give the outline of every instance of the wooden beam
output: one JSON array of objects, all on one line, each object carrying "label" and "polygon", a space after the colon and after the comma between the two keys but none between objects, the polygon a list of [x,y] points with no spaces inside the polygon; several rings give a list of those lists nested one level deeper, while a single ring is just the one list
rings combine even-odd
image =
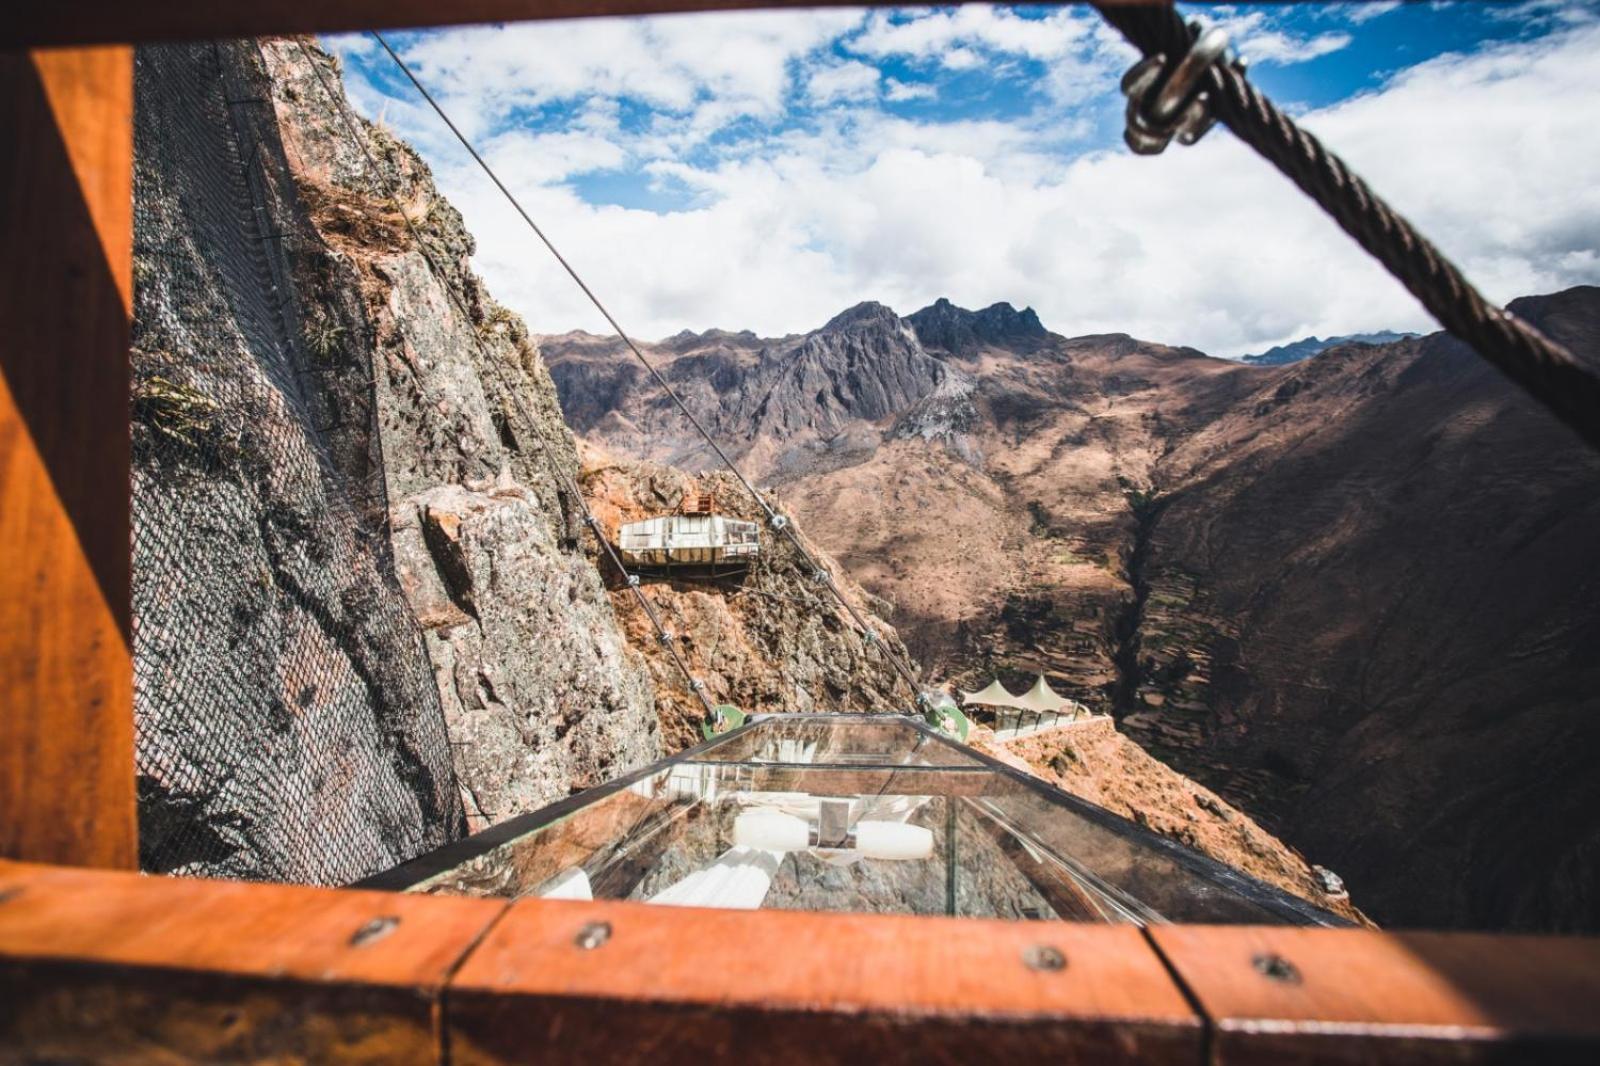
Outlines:
[{"label": "wooden beam", "polygon": [[1485,1062],[1594,1063],[1600,1054],[1600,939],[1455,933],[1378,933],[1365,930],[1167,926],[1150,929],[1150,936],[1206,1016],[1213,1029],[1213,1061],[1221,1066],[1276,1063]]},{"label": "wooden beam", "polygon": [[129,325],[131,308],[132,158],[132,56],[129,47],[104,47],[0,56],[0,271],[0,559],[0,806],[0,857],[132,868],[137,862],[130,643]]},{"label": "wooden beam", "polygon": [[[136,4],[110,0],[79,0],[75,3],[31,3],[0,22],[0,47],[120,42],[133,43],[297,33],[315,33],[544,19],[772,8],[890,6],[878,0],[574,0],[328,0],[313,4],[298,0],[254,0],[250,3],[218,3],[213,0],[152,0]],[[1140,0],[1109,0],[1116,3]]]},{"label": "wooden beam", "polygon": [[0,862],[0,1061],[171,1061],[430,1062],[439,1060],[441,993],[452,970],[507,905],[502,901],[160,878]]},{"label": "wooden beam", "polygon": [[1138,930],[1129,927],[853,914],[708,910],[623,903],[564,903],[530,900],[516,903],[461,967],[448,990],[448,1045],[455,1064],[652,1061],[777,1063],[1078,1062],[1199,1063],[1204,1052],[1198,1018]]},{"label": "wooden beam", "polygon": [[1033,1061],[1080,1063],[1432,1063],[1600,1061],[1600,940],[1267,927],[1130,927],[855,914],[721,911],[612,902],[507,901],[167,878],[0,861],[0,1061],[447,1061],[456,1063],[744,1060],[759,1063]]}]

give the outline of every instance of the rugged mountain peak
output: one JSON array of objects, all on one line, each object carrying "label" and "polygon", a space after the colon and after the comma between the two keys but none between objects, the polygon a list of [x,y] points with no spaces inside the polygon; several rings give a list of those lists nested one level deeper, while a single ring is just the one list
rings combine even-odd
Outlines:
[{"label": "rugged mountain peak", "polygon": [[876,421],[900,412],[937,389],[949,371],[924,351],[911,327],[888,307],[875,302],[865,302],[848,309],[793,345],[764,350],[761,364],[743,386],[741,399],[734,404],[734,423],[782,441],[802,433],[834,434],[852,420]]},{"label": "rugged mountain peak", "polygon": [[750,330],[733,331],[717,328],[713,328],[698,333],[685,329],[658,342],[659,347],[676,352],[685,352],[712,346],[721,345],[749,348],[757,347],[762,343],[760,338]]},{"label": "rugged mountain peak", "polygon": [[984,346],[1008,347],[1014,350],[1029,350],[1050,336],[1032,307],[1018,311],[1008,302],[999,302],[978,311],[963,309],[942,296],[932,305],[905,318],[925,346],[941,349],[955,355],[971,355]]},{"label": "rugged mountain peak", "polygon": [[890,308],[875,301],[865,301],[855,305],[832,318],[817,332],[837,332],[867,328],[878,328],[899,329],[903,328],[903,320]]}]

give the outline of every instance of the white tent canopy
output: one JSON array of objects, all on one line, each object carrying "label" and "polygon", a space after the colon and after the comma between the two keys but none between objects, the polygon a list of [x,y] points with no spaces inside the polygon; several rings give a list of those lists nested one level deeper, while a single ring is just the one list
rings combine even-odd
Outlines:
[{"label": "white tent canopy", "polygon": [[1012,694],[996,679],[980,691],[961,694],[965,705],[974,705],[1003,708],[1009,708],[1042,713],[1058,713],[1068,709],[1075,714],[1082,709],[1079,703],[1056,693],[1041,674],[1028,692],[1020,696]]},{"label": "white tent canopy", "polygon": [[1023,696],[1018,699],[1017,705],[1023,709],[1044,712],[1057,712],[1073,704],[1073,701],[1063,697],[1053,691],[1041,673],[1032,688]]},{"label": "white tent canopy", "polygon": [[1019,697],[1012,694],[995,678],[989,685],[977,692],[962,692],[962,698],[964,705],[977,705],[993,707],[1023,708],[1025,706]]}]

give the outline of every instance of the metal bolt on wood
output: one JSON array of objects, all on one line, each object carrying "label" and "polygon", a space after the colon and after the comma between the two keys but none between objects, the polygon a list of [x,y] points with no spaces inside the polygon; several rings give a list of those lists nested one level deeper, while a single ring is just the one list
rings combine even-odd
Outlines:
[{"label": "metal bolt on wood", "polygon": [[609,922],[599,921],[586,924],[579,932],[575,938],[574,942],[577,947],[583,950],[593,950],[603,945],[611,938],[612,928]]},{"label": "metal bolt on wood", "polygon": [[1033,945],[1023,952],[1023,962],[1032,970],[1044,972],[1056,972],[1066,968],[1067,961],[1063,953],[1056,947],[1049,945]]},{"label": "metal bolt on wood", "polygon": [[1278,954],[1269,953],[1255,956],[1252,961],[1253,967],[1261,974],[1270,980],[1287,984],[1299,984],[1301,980],[1300,972],[1290,961]]}]

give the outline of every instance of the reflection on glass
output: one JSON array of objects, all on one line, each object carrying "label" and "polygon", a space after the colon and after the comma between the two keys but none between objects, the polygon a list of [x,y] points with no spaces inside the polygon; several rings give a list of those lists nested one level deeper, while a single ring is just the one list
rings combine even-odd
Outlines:
[{"label": "reflection on glass", "polygon": [[1320,912],[1097,809],[994,768],[901,720],[817,717],[763,720],[707,750],[666,764],[636,781],[551,818],[531,817],[526,831],[456,863],[413,886],[427,892],[582,899],[624,899],[668,905],[868,912],[1107,922],[1316,922]]},{"label": "reflection on glass", "polygon": [[698,761],[737,762],[813,765],[944,766],[981,767],[982,763],[959,749],[942,743],[902,719],[888,716],[854,717],[810,715],[762,721],[758,727],[734,737],[697,757]]}]

